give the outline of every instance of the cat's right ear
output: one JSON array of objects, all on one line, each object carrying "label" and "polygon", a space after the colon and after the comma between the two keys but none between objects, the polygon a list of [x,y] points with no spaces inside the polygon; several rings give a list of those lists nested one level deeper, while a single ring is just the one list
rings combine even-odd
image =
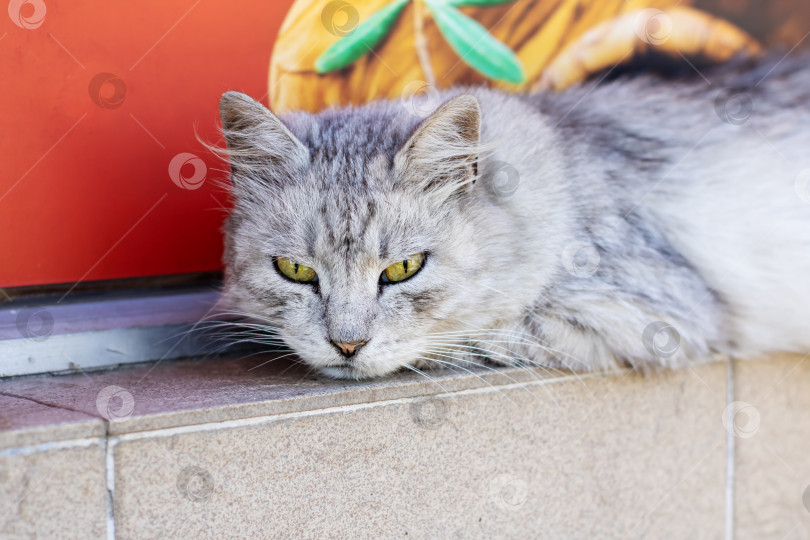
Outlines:
[{"label": "cat's right ear", "polygon": [[223,94],[220,103],[220,112],[223,134],[227,144],[227,152],[233,173],[262,177],[268,179],[280,172],[297,170],[309,164],[309,151],[276,116],[260,103],[247,95],[237,92],[231,91]]}]

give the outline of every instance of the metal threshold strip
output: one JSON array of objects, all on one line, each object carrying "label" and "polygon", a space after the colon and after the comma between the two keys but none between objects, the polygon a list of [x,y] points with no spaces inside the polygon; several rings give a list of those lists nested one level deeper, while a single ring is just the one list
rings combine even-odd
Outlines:
[{"label": "metal threshold strip", "polygon": [[179,292],[158,291],[130,297],[116,298],[95,297],[79,302],[8,306],[0,309],[0,377],[104,368],[123,364],[219,353],[229,346],[221,341],[216,341],[200,329],[199,323],[211,315],[219,299],[219,292],[200,288]]}]

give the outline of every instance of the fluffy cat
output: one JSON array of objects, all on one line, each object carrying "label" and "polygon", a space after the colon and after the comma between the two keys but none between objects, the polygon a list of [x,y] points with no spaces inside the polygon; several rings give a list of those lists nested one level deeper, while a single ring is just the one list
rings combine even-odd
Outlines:
[{"label": "fluffy cat", "polygon": [[234,208],[226,223],[224,300],[282,338],[306,363],[333,377],[357,379],[382,376],[404,368],[493,362],[577,369],[676,367],[707,360],[715,352],[746,358],[778,350],[810,351],[810,60],[809,56],[720,67],[700,77],[669,79],[645,76],[583,86],[563,92],[514,95],[483,88],[454,89],[438,93],[438,108],[423,117],[409,101],[381,101],[358,107],[277,116],[244,94],[229,91],[221,99],[221,116],[232,172]]}]

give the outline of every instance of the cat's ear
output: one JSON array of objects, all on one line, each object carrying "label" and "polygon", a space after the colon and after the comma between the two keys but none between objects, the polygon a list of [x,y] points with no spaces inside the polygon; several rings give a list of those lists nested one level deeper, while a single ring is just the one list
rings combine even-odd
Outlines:
[{"label": "cat's ear", "polygon": [[265,176],[269,173],[301,168],[309,163],[309,151],[278,118],[259,102],[242,93],[230,91],[223,94],[220,103],[220,112],[223,134],[227,144],[227,152],[233,173],[256,174]]},{"label": "cat's ear", "polygon": [[394,169],[406,182],[415,183],[418,189],[435,190],[447,193],[462,187],[470,186],[476,180],[478,154],[480,147],[481,110],[477,99],[473,95],[465,94],[454,98],[445,103],[421,123],[407,142],[394,158]]}]

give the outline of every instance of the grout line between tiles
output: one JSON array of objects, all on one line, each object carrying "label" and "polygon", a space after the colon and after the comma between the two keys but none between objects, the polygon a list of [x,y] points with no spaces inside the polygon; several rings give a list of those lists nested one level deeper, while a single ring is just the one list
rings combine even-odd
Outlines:
[{"label": "grout line between tiles", "polygon": [[85,448],[94,445],[100,445],[104,444],[105,436],[66,440],[43,443],[33,445],[0,449],[0,457],[14,457],[24,455],[29,455],[40,452],[74,448]]},{"label": "grout line between tiles", "polygon": [[107,435],[104,442],[105,458],[106,501],[106,520],[107,540],[115,540],[115,524],[114,501],[114,464],[113,449],[114,445],[110,444],[110,439]]},{"label": "grout line between tiles", "polygon": [[552,379],[529,381],[510,384],[444,392],[438,394],[422,395],[337,406],[285,413],[249,417],[245,418],[195,424],[127,433],[109,436],[109,440],[115,445],[119,442],[136,440],[155,437],[169,437],[177,434],[217,430],[225,428],[255,425],[283,420],[299,418],[338,412],[350,412],[374,407],[408,403],[424,399],[440,398],[446,396],[461,396],[485,394],[529,387],[537,387],[567,381],[580,381],[595,377],[595,374],[569,376]]},{"label": "grout line between tiles", "polygon": [[725,540],[733,540],[734,536],[734,500],[735,448],[735,438],[733,426],[733,409],[732,404],[735,400],[734,383],[734,358],[729,356],[727,364],[726,411],[727,419],[726,452],[726,472],[725,495]]}]

